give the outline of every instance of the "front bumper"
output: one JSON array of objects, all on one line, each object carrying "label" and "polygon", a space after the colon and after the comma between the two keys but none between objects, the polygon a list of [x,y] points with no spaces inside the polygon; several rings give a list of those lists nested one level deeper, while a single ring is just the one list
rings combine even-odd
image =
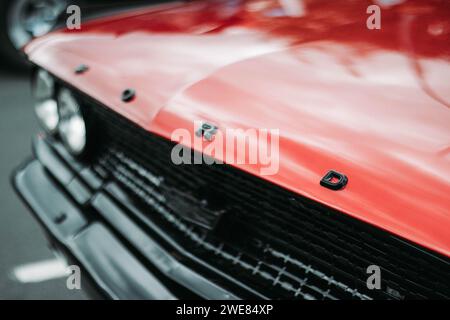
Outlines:
[{"label": "front bumper", "polygon": [[185,298],[238,299],[238,297],[215,284],[208,278],[182,263],[179,258],[184,254],[176,251],[180,248],[170,248],[170,242],[153,239],[138,226],[124,211],[128,209],[122,205],[126,198],[120,198],[120,187],[103,180],[100,176],[69,155],[61,144],[49,138],[38,136],[33,141],[34,157],[16,170],[12,177],[12,182],[17,192],[34,213],[55,246],[60,251],[83,270],[81,281],[88,280],[103,297],[115,299],[168,299]]}]

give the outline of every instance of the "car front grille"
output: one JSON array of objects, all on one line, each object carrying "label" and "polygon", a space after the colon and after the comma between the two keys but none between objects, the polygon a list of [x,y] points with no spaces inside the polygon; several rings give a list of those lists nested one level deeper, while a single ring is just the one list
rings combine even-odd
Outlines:
[{"label": "car front grille", "polygon": [[[146,214],[146,218],[159,225],[164,232],[191,254],[238,281],[247,289],[248,297],[281,299],[393,299],[450,298],[450,264],[447,258],[418,247],[381,230],[225,164],[177,165],[173,164],[170,157],[174,143],[156,135],[148,132],[112,111],[95,103],[86,97],[81,97],[93,118],[100,147],[90,161],[93,167],[124,188]],[[370,274],[366,272],[369,265],[378,265],[381,269],[381,289],[368,290],[366,281]],[[218,221],[213,228],[209,227],[211,220]],[[185,212],[195,216],[192,220]],[[226,280],[219,285],[228,286]]]}]

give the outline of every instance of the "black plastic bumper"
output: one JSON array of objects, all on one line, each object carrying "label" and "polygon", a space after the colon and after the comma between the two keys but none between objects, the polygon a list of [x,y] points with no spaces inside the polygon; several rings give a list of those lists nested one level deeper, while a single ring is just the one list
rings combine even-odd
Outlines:
[{"label": "black plastic bumper", "polygon": [[[23,165],[14,172],[12,182],[17,192],[31,209],[54,243],[71,261],[75,261],[87,274],[89,279],[104,297],[116,299],[174,299],[191,294],[194,298],[198,297],[210,299],[238,299],[235,295],[222,288],[179,261],[174,254],[146,233],[126,214],[125,209],[114,195],[120,195],[120,187],[104,181],[90,169],[70,156],[58,142],[48,141],[42,137],[36,137],[33,142],[34,158]],[[110,194],[107,190],[115,191]]]}]

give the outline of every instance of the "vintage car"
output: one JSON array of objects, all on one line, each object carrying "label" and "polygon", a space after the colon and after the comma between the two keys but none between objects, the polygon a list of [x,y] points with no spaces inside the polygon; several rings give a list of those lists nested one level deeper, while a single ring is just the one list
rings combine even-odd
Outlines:
[{"label": "vintage car", "polygon": [[[384,1],[373,7],[373,1],[210,1],[170,2],[90,21],[75,31],[61,29],[34,40],[23,49],[34,68],[32,79],[37,117],[43,129],[33,140],[33,155],[14,172],[12,179],[15,189],[37,218],[56,249],[82,269],[83,281],[103,298],[202,299],[449,299],[450,295],[450,11],[449,1]],[[278,133],[269,140],[278,143],[276,171],[262,175],[263,163],[246,160],[260,145],[247,136],[242,140],[248,152],[240,161],[232,161],[238,149],[226,147],[223,153],[208,147],[231,129],[235,139],[251,129],[274,129]],[[181,145],[183,155],[216,160],[211,163],[174,162],[173,151]],[[174,140],[174,132],[189,133],[194,139]]]}]

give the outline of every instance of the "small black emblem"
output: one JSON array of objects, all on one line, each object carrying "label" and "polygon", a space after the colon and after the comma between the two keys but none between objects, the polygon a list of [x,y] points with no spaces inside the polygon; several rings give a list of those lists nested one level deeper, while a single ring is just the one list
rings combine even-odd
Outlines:
[{"label": "small black emblem", "polygon": [[81,64],[75,68],[75,72],[76,74],[80,74],[84,73],[89,70],[89,67],[88,66],[84,64]]},{"label": "small black emblem", "polygon": [[196,132],[195,134],[199,137],[204,137],[206,140],[211,141],[213,140],[214,136],[217,131],[218,127],[209,123],[204,122],[201,126]]},{"label": "small black emblem", "polygon": [[136,95],[135,90],[128,88],[122,92],[122,101],[125,102],[129,102],[133,100],[135,96]]},{"label": "small black emblem", "polygon": [[338,190],[342,189],[347,185],[348,179],[345,175],[340,173],[333,170],[331,170],[321,179],[320,184],[323,186],[332,190]]}]

